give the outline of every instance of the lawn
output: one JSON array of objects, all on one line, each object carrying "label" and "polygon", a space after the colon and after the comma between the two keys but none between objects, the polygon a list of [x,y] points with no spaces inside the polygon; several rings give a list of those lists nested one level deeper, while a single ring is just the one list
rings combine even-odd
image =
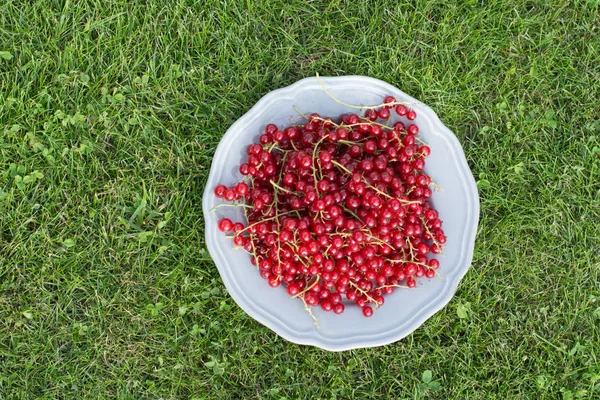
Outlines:
[{"label": "lawn", "polygon": [[[465,2],[430,1],[199,1],[187,0],[111,1],[3,0],[0,5],[0,399],[8,399],[532,399],[600,399],[600,4],[599,0]],[[288,343],[246,315],[230,298],[204,245],[201,198],[213,154],[224,131],[268,91],[316,75],[367,75],[387,81],[431,106],[460,139],[480,190],[481,214],[473,264],[450,304],[405,339],[389,346],[335,353]],[[430,375],[441,386],[423,383]]]}]

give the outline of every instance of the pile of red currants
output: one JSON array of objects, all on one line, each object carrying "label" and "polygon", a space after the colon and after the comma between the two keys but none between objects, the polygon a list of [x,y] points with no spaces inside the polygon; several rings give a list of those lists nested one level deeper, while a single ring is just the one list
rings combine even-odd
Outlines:
[{"label": "pile of red currants", "polygon": [[[338,121],[315,114],[305,117],[305,123],[280,129],[275,124],[268,124],[256,143],[247,146],[247,159],[238,169],[245,179],[233,186],[218,185],[214,191],[216,196],[244,208],[247,224],[222,218],[217,225],[222,232],[232,232],[234,245],[248,252],[263,278],[274,288],[283,285],[291,297],[299,298],[307,306],[320,306],[323,310],[341,314],[347,306],[354,304],[361,308],[364,316],[371,317],[374,308],[384,304],[385,297],[399,288],[414,288],[419,277],[433,278],[440,263],[433,255],[439,254],[447,240],[437,211],[430,203],[432,180],[423,170],[431,149],[418,138],[419,128],[413,122],[417,113],[388,95],[380,106],[366,107],[365,113],[342,115]],[[388,127],[387,123],[393,111],[407,120],[408,126],[400,121]]]}]

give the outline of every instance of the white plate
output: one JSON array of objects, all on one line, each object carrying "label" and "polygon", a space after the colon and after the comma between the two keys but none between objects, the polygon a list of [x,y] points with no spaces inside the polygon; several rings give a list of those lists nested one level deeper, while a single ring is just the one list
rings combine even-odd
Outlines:
[{"label": "white plate", "polygon": [[[358,307],[348,306],[342,315],[323,312],[318,306],[312,309],[319,321],[319,328],[304,309],[301,301],[290,298],[283,287],[273,289],[263,280],[245,252],[234,248],[232,241],[217,229],[218,219],[226,216],[235,221],[244,221],[242,212],[233,207],[222,207],[209,213],[210,209],[222,201],[213,195],[214,187],[220,183],[230,185],[242,178],[238,170],[247,145],[256,140],[268,123],[274,123],[281,127],[289,125],[290,119],[299,117],[293,106],[306,114],[316,112],[323,116],[337,117],[342,114],[357,111],[334,101],[324,90],[316,77],[306,78],[286,87],[268,93],[249,111],[233,124],[224,135],[215,153],[203,198],[207,247],[232,298],[248,314],[287,340],[335,351],[384,345],[407,336],[448,303],[471,264],[479,213],[479,200],[475,181],[468,167],[462,147],[456,137],[439,119],[429,107],[383,81],[363,76],[345,76],[341,77],[322,77],[321,82],[333,96],[347,103],[357,105],[380,105],[385,95],[392,95],[399,101],[411,102],[418,116],[415,122],[419,127],[419,137],[431,147],[431,154],[426,163],[426,171],[444,191],[434,191],[432,200],[443,222],[447,240],[443,256],[439,257],[441,279],[419,279],[416,289],[401,289],[386,297],[385,305],[375,310],[371,318],[365,318]],[[392,111],[393,120],[402,120]]]}]

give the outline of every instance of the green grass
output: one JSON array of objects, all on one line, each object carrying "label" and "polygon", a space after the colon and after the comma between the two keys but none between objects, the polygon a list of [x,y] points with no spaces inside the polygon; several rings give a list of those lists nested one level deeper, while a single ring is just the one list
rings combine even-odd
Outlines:
[{"label": "green grass", "polygon": [[[600,399],[600,39],[599,0],[466,2],[426,1],[163,1],[2,1],[0,9],[0,399],[68,399],[91,398],[130,399],[414,399]],[[224,131],[266,92],[318,73],[325,75],[361,74],[383,79],[430,105],[458,136],[481,189],[481,217],[473,264],[451,303],[406,339],[385,347],[334,353],[288,343],[244,314],[229,297],[204,246],[201,197],[212,155]],[[422,384],[423,372],[430,371],[442,390]]]}]

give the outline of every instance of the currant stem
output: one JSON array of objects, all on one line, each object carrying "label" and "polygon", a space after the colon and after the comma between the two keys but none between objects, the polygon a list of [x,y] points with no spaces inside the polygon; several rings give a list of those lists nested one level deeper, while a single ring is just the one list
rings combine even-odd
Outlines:
[{"label": "currant stem", "polygon": [[320,275],[317,275],[315,281],[311,283],[311,285],[303,290],[303,291],[293,296],[292,297],[292,298],[299,297],[303,295],[312,289],[319,281]]},{"label": "currant stem", "polygon": [[365,233],[366,236],[372,239],[376,242],[380,244],[385,245],[391,248],[392,250],[395,249],[393,246],[388,243],[387,243],[379,238],[378,238],[375,236],[371,235],[367,233]]},{"label": "currant stem", "polygon": [[245,227],[244,229],[239,231],[238,233],[244,232],[246,231],[253,226],[255,226],[266,221],[272,220],[279,217],[290,214],[296,211],[297,210],[290,210],[292,211],[285,212],[278,215],[278,217],[275,216],[262,219],[261,221],[258,221]]},{"label": "currant stem", "polygon": [[[359,117],[362,121],[366,121],[364,123],[354,124],[357,125],[361,125],[365,123],[377,125],[381,127],[390,131],[393,131],[394,129],[394,128],[389,126],[386,124],[384,124],[369,120],[370,119],[360,116]],[[389,121],[389,120],[390,119],[386,120]]]},{"label": "currant stem", "polygon": [[431,232],[428,227],[425,219],[422,215],[420,219],[422,223],[422,224],[425,228],[426,231],[431,237],[432,242],[437,245],[440,249],[441,250],[444,246],[439,243],[435,238],[435,237]]},{"label": "currant stem", "polygon": [[363,290],[359,287],[352,281],[349,281],[350,285],[352,286],[367,298],[367,300],[376,304],[376,306],[379,306],[381,304],[378,302],[369,295],[368,292],[367,292]]},{"label": "currant stem", "polygon": [[[363,176],[363,181],[367,186],[367,187],[372,189],[378,193],[390,199],[394,199],[395,198],[384,192],[383,192],[376,187],[367,182],[365,178]],[[334,160],[331,161],[331,162],[346,172],[351,175],[353,174],[352,171],[351,171],[340,163]],[[400,199],[395,199],[397,200],[405,204],[412,204],[414,203],[419,204],[422,202],[418,201],[409,201]]]},{"label": "currant stem", "polygon": [[405,260],[388,260],[388,262],[393,263],[411,263],[416,265],[420,265],[428,268],[432,268],[430,266],[424,263],[420,263],[415,261]]},{"label": "currant stem", "polygon": [[392,287],[402,288],[409,289],[409,287],[408,286],[400,285],[384,285],[376,288],[375,290],[380,289],[382,289]]},{"label": "currant stem", "polygon": [[304,308],[309,314],[314,321],[316,327],[319,328],[319,325],[318,320],[314,315],[312,312],[311,307],[310,308],[303,297],[300,297],[303,302],[304,306]]},{"label": "currant stem", "polygon": [[341,206],[343,210],[344,210],[349,213],[358,220],[362,222],[364,221],[355,213],[351,210],[344,206]]},{"label": "currant stem", "polygon": [[277,184],[272,180],[268,181],[276,188],[287,193],[294,194],[296,194],[296,192],[294,192],[282,187]]},{"label": "currant stem", "polygon": [[236,207],[255,208],[252,206],[241,203],[227,204],[229,203],[222,203],[213,207],[208,211],[211,212],[221,207]]},{"label": "currant stem", "polygon": [[[313,175],[315,187],[315,190],[317,190],[317,182],[316,171],[315,164],[316,166],[315,159],[315,153],[318,147],[323,141],[327,136],[324,136],[316,143],[313,149],[311,159],[313,167]],[[320,163],[319,165],[319,171],[321,174],[321,178],[322,180],[322,175],[320,167]]]},{"label": "currant stem", "polygon": [[444,192],[444,189],[432,180],[431,183],[432,187],[433,185],[435,190],[440,192]]},{"label": "currant stem", "polygon": [[[389,198],[390,199],[394,199],[393,197],[388,194],[383,192],[377,188],[369,184],[363,176],[363,181],[369,188],[373,189],[378,193]],[[346,172],[351,175],[353,174],[352,171],[351,171],[340,163],[332,159],[332,163],[342,169]]]},{"label": "currant stem", "polygon": [[[258,257],[256,254],[256,248],[254,244],[254,240],[253,236],[255,236],[249,232],[249,236],[248,239],[251,245],[252,249],[252,254],[257,263],[256,267],[259,268],[258,265]],[[247,221],[249,221],[248,215],[247,214],[246,209],[243,209],[246,220]],[[237,233],[241,233],[241,231]]]},{"label": "currant stem", "polygon": [[316,76],[319,83],[328,96],[338,103],[352,108],[364,110],[362,109],[373,109],[380,108],[384,106],[390,106],[403,104],[407,105],[413,103],[407,102],[396,102],[386,103],[374,106],[358,106],[349,104],[342,101],[333,96],[327,89],[324,85],[318,73],[317,72]]},{"label": "currant stem", "polygon": [[411,261],[412,263],[415,259],[414,248],[410,240],[405,241],[408,243],[410,249]]}]

